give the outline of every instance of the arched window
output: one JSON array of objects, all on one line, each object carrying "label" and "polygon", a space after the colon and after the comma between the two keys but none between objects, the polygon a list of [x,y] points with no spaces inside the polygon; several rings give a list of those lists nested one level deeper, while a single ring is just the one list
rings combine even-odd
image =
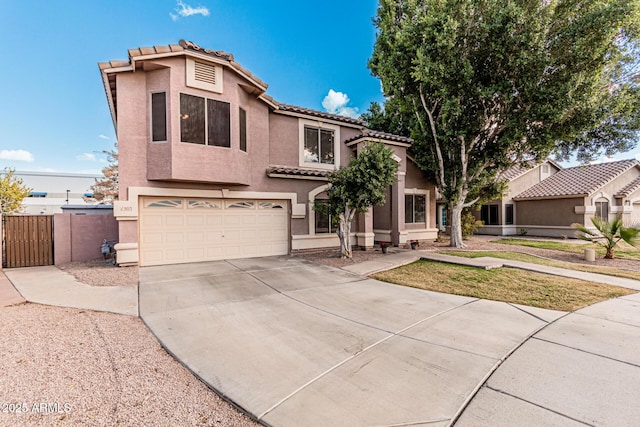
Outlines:
[{"label": "arched window", "polygon": [[600,198],[595,201],[595,217],[596,217],[603,221],[608,221],[609,213],[609,201],[604,198]]}]

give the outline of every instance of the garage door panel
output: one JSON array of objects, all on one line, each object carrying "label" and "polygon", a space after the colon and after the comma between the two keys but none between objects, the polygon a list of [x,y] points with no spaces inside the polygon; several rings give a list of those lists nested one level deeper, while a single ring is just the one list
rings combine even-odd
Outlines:
[{"label": "garage door panel", "polygon": [[156,226],[161,227],[163,224],[163,216],[159,215],[152,215],[150,214],[141,219],[141,222],[146,226]]},{"label": "garage door panel", "polygon": [[190,227],[195,226],[201,227],[205,225],[206,221],[206,219],[204,215],[187,215],[186,218],[186,225]]},{"label": "garage door panel", "polygon": [[[197,199],[199,200],[174,198],[169,200],[158,198],[144,198],[141,203],[140,228],[140,255],[141,265],[154,265],[275,255],[287,254],[289,249],[289,216],[286,202],[276,201]],[[281,209],[272,209],[276,205]]]},{"label": "garage door panel", "polygon": [[185,219],[183,215],[177,216],[171,215],[167,215],[165,218],[164,225],[169,227],[174,226],[180,226],[184,225],[185,221]]},{"label": "garage door panel", "polygon": [[164,234],[165,238],[165,242],[168,246],[169,245],[181,244],[185,242],[185,237],[183,232],[167,232]]},{"label": "garage door panel", "polygon": [[207,215],[206,220],[206,226],[209,227],[222,228],[223,222],[223,218],[221,213],[217,213],[219,214],[211,215]]},{"label": "garage door panel", "polygon": [[163,234],[160,232],[147,232],[142,234],[141,235],[141,244],[161,244],[163,241]]}]

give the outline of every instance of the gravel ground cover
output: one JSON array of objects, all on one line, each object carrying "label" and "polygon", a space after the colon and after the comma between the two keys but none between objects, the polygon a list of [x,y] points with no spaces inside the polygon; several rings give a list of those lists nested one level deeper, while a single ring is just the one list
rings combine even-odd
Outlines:
[{"label": "gravel ground cover", "polygon": [[93,260],[82,262],[71,262],[58,266],[59,269],[73,275],[79,281],[94,286],[134,286],[138,284],[138,266],[126,267],[119,267],[111,265],[107,265],[104,260]]},{"label": "gravel ground cover", "polygon": [[158,342],[138,318],[84,310],[28,304],[0,308],[0,426],[90,425],[95,426],[129,425],[168,426],[254,426],[258,425],[209,389],[161,348]]}]

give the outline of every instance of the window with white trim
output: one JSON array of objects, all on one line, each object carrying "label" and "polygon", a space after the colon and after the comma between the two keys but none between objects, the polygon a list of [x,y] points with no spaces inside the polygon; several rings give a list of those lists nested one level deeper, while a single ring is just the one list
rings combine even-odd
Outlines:
[{"label": "window with white trim", "polygon": [[405,224],[418,223],[426,223],[426,194],[405,194]]},{"label": "window with white trim", "polygon": [[606,199],[602,199],[595,202],[595,217],[596,217],[603,221],[608,221],[609,211],[609,203]]},{"label": "window with white trim", "polygon": [[304,155],[304,163],[311,163],[334,164],[334,132],[331,130],[305,126]]},{"label": "window with white trim", "polygon": [[299,166],[304,167],[323,169],[333,169],[340,164],[339,142],[340,140],[340,126],[332,125],[318,121],[299,119]]},{"label": "window with white trim", "polygon": [[315,200],[315,204],[314,208],[315,214],[315,234],[330,234],[336,232],[336,228],[333,223],[333,219],[329,213],[328,204],[328,200]]}]

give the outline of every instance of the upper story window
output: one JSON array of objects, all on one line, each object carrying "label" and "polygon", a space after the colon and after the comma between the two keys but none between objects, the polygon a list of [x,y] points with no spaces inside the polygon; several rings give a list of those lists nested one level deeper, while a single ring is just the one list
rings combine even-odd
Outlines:
[{"label": "upper story window", "polygon": [[340,127],[316,121],[299,119],[300,132],[299,136],[300,166],[305,167],[328,169],[333,169],[340,165],[339,153]]},{"label": "upper story window", "polygon": [[334,134],[333,130],[316,128],[305,126],[304,157],[304,163],[320,163],[334,165]]},{"label": "upper story window", "polygon": [[151,93],[151,124],[152,142],[162,142],[167,141],[167,131],[166,108],[166,92]]},{"label": "upper story window", "polygon": [[247,152],[247,140],[246,117],[246,112],[243,108],[239,108],[239,134],[240,150],[246,152]]},{"label": "upper story window", "polygon": [[225,102],[205,98],[186,94],[180,94],[180,141],[188,143],[225,147],[231,147],[230,124],[230,104]]}]

